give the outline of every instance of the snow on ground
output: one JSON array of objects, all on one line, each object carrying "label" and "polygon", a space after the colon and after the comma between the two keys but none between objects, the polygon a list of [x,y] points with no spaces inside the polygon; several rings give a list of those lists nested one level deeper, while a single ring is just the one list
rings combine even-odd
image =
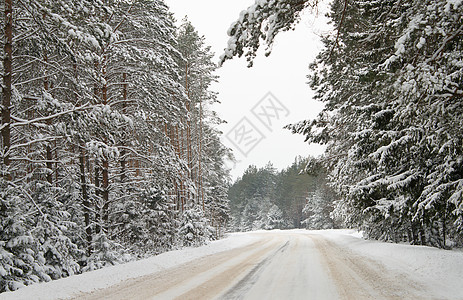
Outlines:
[{"label": "snow on ground", "polygon": [[244,246],[252,243],[258,239],[258,237],[244,233],[232,233],[222,240],[210,242],[208,245],[196,248],[188,248],[167,252],[150,258],[97,270],[45,283],[39,283],[21,289],[14,292],[0,293],[0,300],[8,299],[21,300],[60,299],[71,298],[83,293],[89,293],[96,290],[112,286],[126,280],[144,276],[183,264],[196,259],[202,257]]},{"label": "snow on ground", "polygon": [[147,259],[94,271],[47,283],[38,284],[21,289],[15,292],[0,294],[0,299],[63,299],[115,285],[126,280],[148,275],[181,265],[199,258],[248,245],[261,240],[264,235],[278,235],[293,234],[313,236],[319,236],[333,243],[339,251],[350,253],[349,257],[353,257],[362,260],[370,259],[379,262],[384,265],[386,272],[392,274],[405,274],[431,291],[433,295],[439,295],[439,299],[463,299],[463,251],[452,251],[420,246],[414,246],[362,240],[361,234],[352,230],[326,230],[320,231],[292,230],[290,231],[263,231],[247,233],[235,233],[222,240],[213,242],[205,246],[197,248],[190,248],[169,252]]},{"label": "snow on ground", "polygon": [[441,295],[447,299],[463,299],[463,253],[461,249],[451,250],[444,250],[426,246],[416,246],[401,244],[396,244],[362,239],[361,234],[353,230],[326,230],[322,231],[302,231],[308,234],[320,234],[329,239],[337,244],[363,256],[366,256],[381,262],[386,268],[392,272],[400,271],[404,273],[409,273],[417,282],[424,283],[430,291],[437,295]]}]

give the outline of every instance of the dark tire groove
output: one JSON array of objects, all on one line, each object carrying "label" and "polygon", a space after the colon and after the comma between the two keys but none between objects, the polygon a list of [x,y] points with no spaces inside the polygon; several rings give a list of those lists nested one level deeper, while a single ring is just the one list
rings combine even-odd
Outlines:
[{"label": "dark tire groove", "polygon": [[245,295],[258,279],[260,275],[271,261],[277,254],[282,253],[287,249],[289,245],[289,240],[287,242],[270,255],[257,264],[252,270],[226,293],[218,299],[230,300],[237,299],[242,299]]}]

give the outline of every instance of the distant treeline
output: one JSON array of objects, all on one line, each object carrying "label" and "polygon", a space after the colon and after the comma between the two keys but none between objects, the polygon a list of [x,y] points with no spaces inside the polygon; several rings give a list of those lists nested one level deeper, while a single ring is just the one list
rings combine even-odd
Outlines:
[{"label": "distant treeline", "polygon": [[232,230],[239,231],[245,231],[261,229],[280,229],[301,228],[322,229],[335,227],[335,223],[330,214],[333,208],[334,194],[328,186],[323,172],[309,175],[304,171],[309,159],[298,157],[291,166],[281,171],[277,171],[271,163],[262,168],[254,166],[249,166],[242,176],[229,189],[229,197],[231,213],[230,225]]}]

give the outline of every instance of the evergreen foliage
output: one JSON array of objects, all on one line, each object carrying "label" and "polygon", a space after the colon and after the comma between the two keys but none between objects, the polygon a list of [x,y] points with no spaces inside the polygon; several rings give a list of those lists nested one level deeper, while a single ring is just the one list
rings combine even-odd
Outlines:
[{"label": "evergreen foliage", "polygon": [[[377,1],[333,0],[328,17],[334,30],[323,38],[324,48],[310,67],[309,82],[317,97],[326,106],[315,120],[306,120],[288,127],[294,132],[305,135],[307,141],[327,145],[326,152],[320,162],[328,171],[332,187],[341,199],[335,203],[334,215],[343,220],[345,225],[362,229],[367,237],[396,242],[407,241],[411,243],[441,247],[461,246],[463,242],[463,187],[461,126],[462,122],[462,21],[463,3],[459,1],[436,0],[416,1],[382,0]],[[313,1],[262,0],[247,9],[229,29],[230,40],[222,61],[246,53],[251,63],[261,42],[271,48],[276,33],[292,28],[303,10],[317,3]]]},{"label": "evergreen foliage", "polygon": [[222,234],[228,218],[226,191],[229,176],[223,161],[231,153],[221,143],[215,125],[221,122],[210,108],[217,96],[209,87],[216,78],[209,48],[187,20],[178,28],[166,4],[161,0],[121,1],[79,1],[61,0],[7,1],[2,4],[6,16],[1,20],[2,48],[2,109],[0,152],[0,292],[13,290],[32,283],[56,279],[158,253],[183,245],[199,245]]},{"label": "evergreen foliage", "polygon": [[[304,170],[309,160],[298,157],[291,166],[279,172],[269,163],[263,168],[258,168],[254,166],[249,166],[242,176],[229,188],[230,211],[232,220],[230,226],[233,231],[248,231],[262,229],[285,229],[306,227],[311,228],[335,228],[335,223],[329,214],[333,209],[333,203],[336,196],[331,192],[324,179],[325,174],[322,172],[308,175]],[[313,217],[314,221],[308,221],[306,217]],[[317,199],[317,203],[312,203],[313,199]]]}]

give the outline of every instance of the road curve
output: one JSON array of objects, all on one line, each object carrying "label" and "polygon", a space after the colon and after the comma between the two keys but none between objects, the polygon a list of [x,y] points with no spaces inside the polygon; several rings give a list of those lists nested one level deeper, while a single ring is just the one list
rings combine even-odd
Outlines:
[{"label": "road curve", "polygon": [[110,288],[79,296],[75,299],[248,299],[427,299],[425,289],[417,284],[406,274],[390,274],[380,263],[345,249],[320,235],[310,235],[301,233],[280,231],[282,232],[254,233],[259,236],[258,241],[246,246],[204,257],[180,266],[147,276],[126,281]]}]

